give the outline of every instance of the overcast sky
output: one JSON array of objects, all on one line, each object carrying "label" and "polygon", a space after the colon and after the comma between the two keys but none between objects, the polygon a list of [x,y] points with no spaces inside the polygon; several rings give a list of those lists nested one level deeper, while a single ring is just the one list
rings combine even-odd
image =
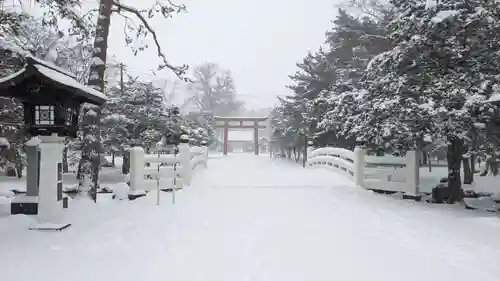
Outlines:
[{"label": "overcast sky", "polygon": [[[172,0],[176,3],[185,3],[189,13],[176,15],[173,19],[165,20],[161,18],[154,19],[152,24],[158,32],[161,44],[172,63],[195,65],[207,62],[214,62],[232,71],[238,93],[249,107],[265,107],[273,105],[276,100],[276,96],[289,93],[285,86],[289,81],[287,75],[296,71],[295,63],[305,56],[308,50],[315,51],[324,42],[324,32],[332,26],[330,22],[336,13],[336,0]],[[133,72],[148,77],[147,73],[156,67],[159,61],[153,48],[135,57],[123,44],[123,22],[115,16],[113,20],[108,53],[117,57],[129,66]],[[155,0],[121,0],[122,2],[145,8]],[[170,75],[166,70],[158,74],[166,77]]]}]

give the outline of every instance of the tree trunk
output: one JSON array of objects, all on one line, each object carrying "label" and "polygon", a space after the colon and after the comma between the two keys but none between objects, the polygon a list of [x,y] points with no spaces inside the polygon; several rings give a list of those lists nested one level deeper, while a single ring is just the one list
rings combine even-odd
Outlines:
[{"label": "tree trunk", "polygon": [[497,176],[499,172],[498,165],[497,156],[495,152],[493,152],[489,162],[490,167],[491,171],[494,176]]},{"label": "tree trunk", "polygon": [[22,178],[23,165],[20,163],[16,163],[15,165],[17,176],[18,178]]},{"label": "tree trunk", "polygon": [[294,147],[293,150],[294,160],[297,162],[299,162],[300,158],[300,155],[298,155],[296,147]]},{"label": "tree trunk", "polygon": [[432,172],[432,158],[430,154],[427,154],[429,172]]},{"label": "tree trunk", "polygon": [[470,159],[470,161],[472,173],[475,173],[476,171],[476,166],[475,168],[476,162],[477,157],[475,153],[472,153]]},{"label": "tree trunk", "polygon": [[63,151],[63,164],[62,162],[63,168],[63,173],[67,173],[69,172],[68,155],[68,147],[66,146]]},{"label": "tree trunk", "polygon": [[[77,174],[77,178],[79,183],[79,187],[80,189],[83,185],[83,180],[84,178],[83,174],[84,174],[83,170],[84,164],[84,160],[83,162],[81,158],[79,162],[78,161]],[[83,155],[82,156],[83,158]]]},{"label": "tree trunk", "polygon": [[130,170],[130,155],[128,151],[124,151],[122,155],[123,158],[122,171],[123,174],[128,174]]},{"label": "tree trunk", "polygon": [[[78,173],[80,185],[83,184],[84,174],[83,176],[82,171],[91,177],[93,182],[89,194],[95,202],[96,200],[97,189],[99,184],[100,156],[101,151],[100,128],[100,108],[93,106],[85,106],[82,124],[83,139],[82,156],[80,160]],[[113,4],[113,0],[100,0],[99,9],[99,14],[96,29],[96,34],[93,47],[93,55],[88,84],[91,87],[104,93],[104,78],[105,74],[107,57],[108,37],[109,33],[111,12]]]},{"label": "tree trunk", "polygon": [[115,151],[112,151],[112,166],[114,169],[115,165],[115,153],[116,155]]},{"label": "tree trunk", "polygon": [[471,168],[473,175],[476,171],[476,167],[475,166],[477,157],[478,145],[478,136],[477,134],[473,134],[472,138],[471,147],[472,149],[470,159]]},{"label": "tree trunk", "polygon": [[471,162],[469,158],[463,158],[463,162],[464,176],[464,184],[472,184],[473,180],[473,175],[474,177],[473,171],[471,168]]},{"label": "tree trunk", "polygon": [[421,152],[422,157],[420,163],[421,161],[421,165],[429,165],[430,167],[430,160],[426,151],[422,149]]},{"label": "tree trunk", "polygon": [[[149,154],[150,150],[149,146],[147,144],[145,147],[145,154]],[[146,167],[150,167],[151,165],[151,163],[147,162],[145,164]]]},{"label": "tree trunk", "polygon": [[461,163],[463,150],[463,140],[453,134],[448,137],[448,147],[447,151],[448,169],[448,179],[449,199],[449,203],[453,203],[458,202],[462,200],[461,175],[460,171],[461,167]]}]

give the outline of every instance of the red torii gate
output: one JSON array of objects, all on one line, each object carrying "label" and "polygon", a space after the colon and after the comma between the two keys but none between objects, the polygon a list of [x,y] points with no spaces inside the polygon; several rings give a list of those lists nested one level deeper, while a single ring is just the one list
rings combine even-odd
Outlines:
[{"label": "red torii gate", "polygon": [[224,128],[223,137],[224,139],[223,154],[227,156],[228,150],[228,131],[230,128],[247,129],[254,129],[254,151],[255,155],[259,155],[259,129],[263,129],[267,127],[259,122],[265,122],[269,117],[226,117],[214,116],[216,128]]}]

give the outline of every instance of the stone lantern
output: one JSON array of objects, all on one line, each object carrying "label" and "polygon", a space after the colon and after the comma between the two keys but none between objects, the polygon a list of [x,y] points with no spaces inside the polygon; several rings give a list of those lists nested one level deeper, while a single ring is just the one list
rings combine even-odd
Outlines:
[{"label": "stone lantern", "polygon": [[[0,79],[0,96],[14,98],[22,102],[24,110],[24,122],[26,134],[30,137],[38,137],[40,144],[39,188],[37,197],[32,197],[30,201],[24,204],[34,204],[38,219],[38,224],[31,229],[48,230],[61,230],[71,225],[63,219],[62,180],[62,152],[65,146],[63,142],[66,138],[75,138],[78,130],[78,118],[81,105],[85,103],[99,106],[108,100],[106,96],[102,93],[77,82],[74,75],[47,62],[31,57],[27,57],[25,66],[20,70],[6,77]],[[37,164],[28,162],[28,166]]]}]

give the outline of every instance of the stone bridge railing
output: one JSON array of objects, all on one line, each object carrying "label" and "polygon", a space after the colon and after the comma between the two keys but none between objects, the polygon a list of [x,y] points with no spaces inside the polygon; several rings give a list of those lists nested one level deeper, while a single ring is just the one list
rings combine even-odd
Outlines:
[{"label": "stone bridge railing", "polygon": [[405,157],[385,156],[368,156],[363,148],[357,147],[353,151],[341,148],[329,147],[315,149],[310,147],[308,153],[308,159],[306,163],[306,167],[324,167],[344,175],[349,178],[359,186],[368,189],[380,191],[395,192],[401,192],[408,195],[415,195],[419,194],[419,168],[417,156],[415,151],[408,151]]}]

